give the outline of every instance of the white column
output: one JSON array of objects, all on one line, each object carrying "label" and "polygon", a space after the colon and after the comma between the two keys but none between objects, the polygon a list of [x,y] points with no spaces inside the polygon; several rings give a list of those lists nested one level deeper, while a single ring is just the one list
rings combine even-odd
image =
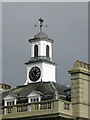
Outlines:
[{"label": "white column", "polygon": [[[4,110],[4,114],[6,114],[6,107]],[[4,105],[7,106],[7,102],[6,100]]]},{"label": "white column", "polygon": [[16,105],[17,99],[15,99],[14,104],[15,105]]},{"label": "white column", "polygon": [[7,102],[6,100],[4,106],[7,106]]},{"label": "white column", "polygon": [[31,103],[31,98],[28,98],[28,103]]},{"label": "white column", "polygon": [[38,56],[42,56],[42,43],[41,41],[38,45]]},{"label": "white column", "polygon": [[52,43],[50,46],[50,52],[49,50],[50,54],[50,58],[52,59]]},{"label": "white column", "polygon": [[39,97],[39,103],[41,101],[41,97]]},{"label": "white column", "polygon": [[[28,105],[28,111],[31,111],[31,105],[32,104]],[[31,103],[31,98],[28,98],[28,103]]]},{"label": "white column", "polygon": [[31,44],[31,57],[34,57],[34,46],[35,45]]},{"label": "white column", "polygon": [[[39,103],[41,101],[41,97],[39,97]],[[39,105],[39,111],[40,109],[40,103]]]}]

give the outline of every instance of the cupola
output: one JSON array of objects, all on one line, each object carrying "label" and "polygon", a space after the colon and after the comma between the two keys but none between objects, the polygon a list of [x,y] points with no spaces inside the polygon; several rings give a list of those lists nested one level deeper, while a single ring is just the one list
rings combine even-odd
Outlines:
[{"label": "cupola", "polygon": [[[31,45],[31,59],[26,63],[25,63],[27,66],[27,79],[25,84],[31,83],[34,82],[41,82],[39,81],[45,82],[49,81],[54,82],[56,82],[55,77],[55,63],[53,63],[52,58],[52,44],[54,41],[48,37],[48,35],[43,32],[42,27],[46,25],[43,24],[44,20],[41,18],[40,17],[39,22],[40,32],[36,34],[33,38],[28,40]],[[37,24],[36,26],[38,26]]]}]

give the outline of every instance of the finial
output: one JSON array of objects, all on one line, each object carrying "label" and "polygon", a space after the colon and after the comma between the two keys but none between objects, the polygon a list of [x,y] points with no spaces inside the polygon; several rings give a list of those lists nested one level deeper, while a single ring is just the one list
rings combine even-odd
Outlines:
[{"label": "finial", "polygon": [[40,32],[44,31],[43,30],[43,28],[42,30],[43,26],[47,27],[47,25],[43,25],[44,21],[42,18],[39,18],[39,25],[35,25],[35,27],[39,26],[40,28]]},{"label": "finial", "polygon": [[44,20],[41,18],[39,19],[40,25],[40,32],[42,32],[42,29]]}]

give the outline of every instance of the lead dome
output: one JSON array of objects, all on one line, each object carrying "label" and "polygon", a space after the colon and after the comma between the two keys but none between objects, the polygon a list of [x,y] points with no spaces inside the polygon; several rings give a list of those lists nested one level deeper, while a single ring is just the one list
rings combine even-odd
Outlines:
[{"label": "lead dome", "polygon": [[34,36],[34,39],[49,39],[49,38],[45,33],[41,32],[40,32]]}]

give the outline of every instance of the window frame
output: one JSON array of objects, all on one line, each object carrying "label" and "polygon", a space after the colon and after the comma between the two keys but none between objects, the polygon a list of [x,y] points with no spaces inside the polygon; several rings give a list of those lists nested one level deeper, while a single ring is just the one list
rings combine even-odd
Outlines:
[{"label": "window frame", "polygon": [[46,57],[49,57],[49,45],[46,45]]},{"label": "window frame", "polygon": [[34,57],[38,57],[38,45],[34,45]]}]

